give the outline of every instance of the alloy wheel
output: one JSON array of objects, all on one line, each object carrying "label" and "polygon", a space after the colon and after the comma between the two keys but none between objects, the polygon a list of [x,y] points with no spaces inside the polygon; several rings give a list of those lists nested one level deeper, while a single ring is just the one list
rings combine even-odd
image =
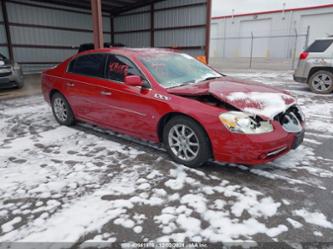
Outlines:
[{"label": "alloy wheel", "polygon": [[314,89],[319,92],[323,92],[326,91],[332,87],[333,83],[333,79],[328,75],[324,73],[320,73],[322,74],[319,74],[315,77],[314,77],[312,82],[313,86]]},{"label": "alloy wheel", "polygon": [[169,145],[173,154],[178,158],[184,161],[190,161],[194,159],[198,156],[200,148],[199,140],[197,136],[193,130],[189,127],[183,124],[178,124],[180,125],[176,125],[171,128],[168,135],[168,139]]},{"label": "alloy wheel", "polygon": [[67,113],[67,109],[66,104],[63,99],[59,98],[56,98],[54,101],[54,111],[56,116],[60,121],[64,122],[66,121],[68,116]]}]

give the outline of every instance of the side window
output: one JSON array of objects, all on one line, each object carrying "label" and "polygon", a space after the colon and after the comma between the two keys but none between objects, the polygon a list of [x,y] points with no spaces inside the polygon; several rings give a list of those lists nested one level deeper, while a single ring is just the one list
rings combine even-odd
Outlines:
[{"label": "side window", "polygon": [[105,54],[90,54],[88,55],[84,55],[79,57],[71,62],[69,66],[68,71],[69,72],[77,74],[90,76],[95,77],[99,77],[104,78],[105,76],[104,72],[105,70],[105,65],[107,57],[107,55]]},{"label": "side window", "polygon": [[114,55],[110,55],[109,57],[109,61],[107,69],[107,77],[108,79],[120,82],[124,82],[124,80],[125,76],[134,75],[138,75],[144,78],[140,71],[137,68],[130,60],[122,56]]},{"label": "side window", "polygon": [[305,51],[310,52],[325,52],[333,42],[333,40],[316,40],[315,42],[310,45],[310,47]]}]

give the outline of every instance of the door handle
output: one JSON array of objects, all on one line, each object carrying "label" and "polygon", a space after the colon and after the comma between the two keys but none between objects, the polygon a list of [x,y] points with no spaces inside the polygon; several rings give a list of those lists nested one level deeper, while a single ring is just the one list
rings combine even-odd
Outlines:
[{"label": "door handle", "polygon": [[113,94],[111,92],[107,91],[101,91],[100,94],[104,96],[110,96]]},{"label": "door handle", "polygon": [[68,82],[65,84],[69,87],[74,87],[76,85],[74,83]]}]

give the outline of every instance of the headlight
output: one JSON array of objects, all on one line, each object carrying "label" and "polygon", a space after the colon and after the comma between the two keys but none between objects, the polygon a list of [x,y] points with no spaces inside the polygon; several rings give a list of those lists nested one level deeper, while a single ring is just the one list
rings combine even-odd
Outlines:
[{"label": "headlight", "polygon": [[253,115],[246,113],[242,112],[230,111],[231,112],[224,113],[219,116],[220,121],[223,123],[228,130],[235,133],[252,134],[257,134],[268,133],[273,131],[273,127],[269,121],[260,120],[255,118]]}]

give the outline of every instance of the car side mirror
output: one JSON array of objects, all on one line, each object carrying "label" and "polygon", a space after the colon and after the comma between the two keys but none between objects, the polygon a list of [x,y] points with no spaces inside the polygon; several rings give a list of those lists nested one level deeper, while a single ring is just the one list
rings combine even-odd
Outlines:
[{"label": "car side mirror", "polygon": [[136,75],[131,75],[129,76],[125,76],[124,81],[126,85],[131,86],[138,86],[143,87],[144,85],[144,83],[140,76]]}]

